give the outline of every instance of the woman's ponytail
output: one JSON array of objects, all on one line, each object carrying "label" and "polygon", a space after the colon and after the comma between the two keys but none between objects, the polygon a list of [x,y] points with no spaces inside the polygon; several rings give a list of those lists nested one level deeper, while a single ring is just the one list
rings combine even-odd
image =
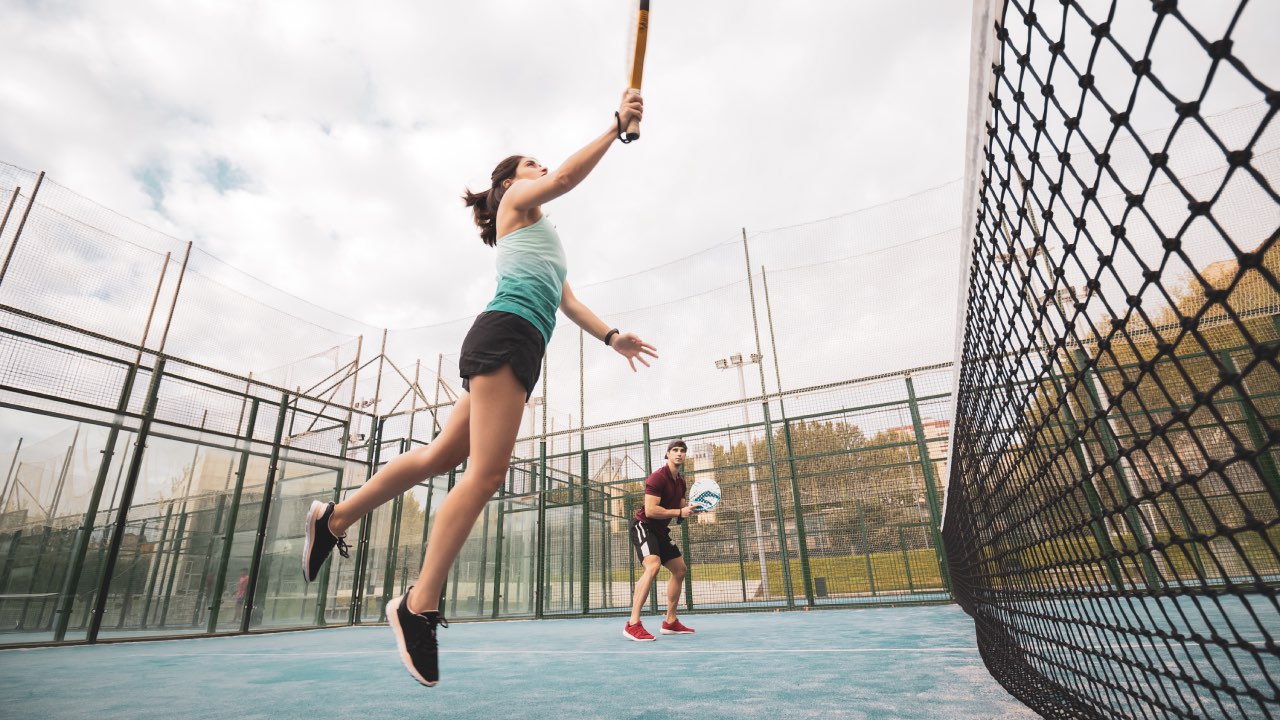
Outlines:
[{"label": "woman's ponytail", "polygon": [[495,246],[497,241],[496,230],[496,213],[506,189],[503,185],[504,181],[513,177],[515,172],[524,156],[514,155],[503,160],[496,166],[491,175],[491,187],[484,192],[476,193],[464,188],[463,200],[466,206],[472,208],[474,222],[480,229],[480,235],[486,245]]}]

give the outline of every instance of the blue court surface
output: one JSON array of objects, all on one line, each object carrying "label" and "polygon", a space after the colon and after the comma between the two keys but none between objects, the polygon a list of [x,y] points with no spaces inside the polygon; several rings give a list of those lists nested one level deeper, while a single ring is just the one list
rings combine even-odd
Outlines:
[{"label": "blue court surface", "polygon": [[[273,718],[623,718],[1036,718],[993,680],[975,648],[973,622],[955,605],[940,606],[681,616],[698,634],[691,636],[660,636],[656,642],[636,643],[623,638],[624,618],[461,623],[440,630],[442,683],[431,689],[416,684],[401,666],[390,630],[382,625],[245,636],[0,651],[0,718],[71,718]],[[649,614],[645,627],[657,631],[661,618]]]}]

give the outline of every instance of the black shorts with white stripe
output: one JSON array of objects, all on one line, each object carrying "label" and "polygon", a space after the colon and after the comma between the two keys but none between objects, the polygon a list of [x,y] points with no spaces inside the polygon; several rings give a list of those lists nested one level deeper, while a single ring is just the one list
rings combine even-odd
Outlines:
[{"label": "black shorts with white stripe", "polygon": [[636,520],[632,524],[630,531],[630,538],[642,563],[645,557],[649,555],[657,555],[663,565],[674,559],[683,556],[680,550],[670,538],[669,527]]}]

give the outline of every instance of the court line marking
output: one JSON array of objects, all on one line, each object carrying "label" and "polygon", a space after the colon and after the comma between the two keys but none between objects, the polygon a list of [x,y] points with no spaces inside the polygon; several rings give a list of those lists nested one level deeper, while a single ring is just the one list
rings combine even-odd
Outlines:
[{"label": "court line marking", "polygon": [[[705,650],[647,650],[638,648],[633,650],[571,650],[533,649],[529,650],[513,649],[440,649],[440,654],[472,654],[527,655],[542,654],[567,655],[664,654],[796,654],[839,653],[862,654],[891,652],[896,653],[926,653],[977,652],[976,648],[957,647],[953,648],[825,648],[803,649],[727,649]],[[216,653],[130,654],[125,657],[138,658],[217,657],[324,657],[392,654],[394,649],[363,651],[274,653]]]},{"label": "court line marking", "polygon": [[[921,653],[979,652],[977,647],[954,647],[920,648],[889,647],[885,648],[735,649],[708,649],[664,650],[637,648],[625,650],[508,649],[441,649],[439,654],[516,655],[596,655],[639,654],[826,654]],[[394,652],[389,650],[318,652],[208,653],[136,653],[123,656],[131,658],[233,657],[332,657],[378,655]],[[1168,650],[1161,646],[1152,644],[1134,645],[1114,645],[1093,645],[1075,649],[1093,650],[1102,649],[1132,649],[1139,647],[1156,650]],[[57,646],[37,649],[58,649]],[[206,640],[215,638],[192,638]]]}]

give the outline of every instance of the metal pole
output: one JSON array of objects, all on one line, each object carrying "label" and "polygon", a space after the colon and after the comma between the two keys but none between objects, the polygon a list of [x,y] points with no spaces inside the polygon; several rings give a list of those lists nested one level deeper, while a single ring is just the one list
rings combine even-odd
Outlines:
[{"label": "metal pole", "polygon": [[[752,276],[748,242],[745,228],[742,228],[742,233],[745,259],[752,320],[755,342],[755,352],[757,358],[763,358],[759,325],[758,321],[754,291],[754,284]],[[764,371],[762,362],[757,361],[761,393],[762,397],[767,394]]]},{"label": "metal pole", "polygon": [[944,587],[950,592],[950,577],[946,554],[940,529],[941,525],[941,505],[938,499],[932,459],[930,457],[912,376],[907,372],[905,379],[917,450],[923,473],[923,482],[931,519],[930,528],[935,550],[940,567]]},{"label": "metal pole", "polygon": [[205,563],[203,567],[202,579],[197,596],[191,622],[192,628],[200,623],[200,614],[205,598],[206,591],[212,592],[211,584],[213,580],[212,574],[213,570],[212,565],[213,551],[216,539],[215,532],[220,525],[227,498],[226,494],[217,494],[213,510],[208,541],[204,553]]},{"label": "metal pole", "polygon": [[509,467],[507,481],[499,488],[498,495],[499,499],[495,535],[494,577],[492,618],[497,618],[499,614],[499,601],[506,596],[506,588],[502,585],[503,559],[503,529],[505,512],[503,497],[507,492],[507,488],[514,484],[515,467]]},{"label": "metal pole", "polygon": [[[1273,502],[1280,502],[1280,478],[1275,461],[1270,452],[1265,450],[1268,444],[1267,435],[1259,422],[1253,403],[1247,401],[1247,391],[1242,377],[1239,387],[1232,387],[1236,402],[1240,408],[1256,455],[1257,469],[1262,477],[1263,485],[1268,488]],[[1239,370],[1229,350],[1221,350],[1219,355],[1225,369],[1233,376],[1240,376]]]},{"label": "metal pole", "polygon": [[582,520],[580,561],[581,565],[581,593],[580,602],[583,615],[589,612],[590,594],[589,588],[590,556],[589,548],[590,542],[590,509],[589,468],[589,457],[587,451],[584,447],[580,449],[581,463],[582,493]]},{"label": "metal pole", "polygon": [[167,622],[167,616],[174,585],[178,572],[178,568],[185,539],[185,531],[187,519],[187,513],[184,508],[180,513],[178,527],[174,536],[172,555],[173,559],[170,563],[167,581],[163,594],[163,601],[158,622],[159,627],[165,627]]},{"label": "metal pole", "polygon": [[748,428],[750,423],[748,409],[746,401],[745,380],[743,369],[743,362],[736,364],[738,373],[742,403],[742,415],[745,437],[746,457],[748,465],[748,474],[754,521],[757,551],[760,566],[761,590],[763,599],[770,599],[765,550],[763,540],[764,535],[760,511],[752,444],[751,434]]},{"label": "metal pole", "polygon": [[[41,171],[38,176],[27,205],[24,211],[13,240],[7,252],[2,265],[0,265],[0,284],[2,284],[19,241],[21,235],[40,188],[45,175],[44,171]],[[8,215],[6,211],[6,220]]]},{"label": "metal pole", "polygon": [[859,530],[863,543],[864,555],[870,591],[873,597],[877,595],[874,577],[874,572],[869,541],[869,537],[866,526],[866,514],[865,507],[859,505],[858,520]]},{"label": "metal pole", "polygon": [[797,525],[797,533],[804,588],[807,603],[810,607],[815,605],[815,596],[812,575],[807,546],[807,539],[803,512],[802,495],[799,486],[790,425],[790,421],[785,418],[785,411],[782,420],[783,425],[784,441],[786,446],[788,466],[793,497],[794,509]]},{"label": "metal pole", "polygon": [[1100,392],[1098,386],[1100,381],[1095,367],[1091,372],[1087,358],[1081,349],[1075,349],[1075,357],[1081,373],[1081,378],[1085,391],[1084,395],[1089,405],[1087,414],[1101,421],[1095,421],[1105,455],[1118,477],[1115,486],[1125,507],[1122,513],[1126,520],[1138,548],[1144,551],[1140,556],[1148,589],[1154,591],[1160,588],[1160,579],[1151,557],[1152,548],[1144,531],[1139,510],[1133,499],[1128,476],[1124,467],[1128,460],[1120,456],[1116,432],[1111,424],[1110,407],[1102,408]]},{"label": "metal pole", "polygon": [[[28,596],[24,599],[17,625],[18,630],[24,629],[27,613],[32,600],[30,595],[34,594],[37,584],[40,579],[40,571],[47,553],[49,540],[53,529],[52,524],[46,522],[35,557],[35,561],[28,584],[26,592]],[[37,624],[39,624],[39,618],[43,611],[46,603],[42,602],[37,617]]]},{"label": "metal pole", "polygon": [[[353,581],[349,620],[348,624],[356,625],[362,615],[366,575],[369,552],[369,540],[371,533],[372,515],[362,518],[360,531],[357,537],[356,556],[353,563]],[[376,473],[380,460],[382,437],[385,425],[385,419],[374,416],[371,421],[367,466],[366,482]]]},{"label": "metal pole", "polygon": [[812,582],[812,571],[808,554],[806,526],[801,492],[799,488],[789,423],[786,414],[782,390],[776,335],[772,317],[771,302],[766,269],[763,265],[761,269],[762,282],[766,311],[766,318],[771,344],[771,349],[775,370],[775,380],[787,454],[796,526],[798,548],[807,603],[811,606],[815,604]]},{"label": "metal pole", "polygon": [[223,532],[220,538],[222,542],[219,554],[219,563],[209,595],[210,604],[206,628],[208,633],[215,633],[221,608],[222,593],[226,580],[226,576],[232,550],[240,503],[247,472],[259,407],[259,399],[254,397],[250,399],[249,416],[244,437],[244,445],[240,455],[230,502],[224,519]]},{"label": "metal pole", "polygon": [[1107,569],[1115,588],[1122,589],[1125,583],[1117,558],[1117,554],[1110,540],[1100,496],[1095,487],[1092,480],[1094,472],[1082,446],[1081,436],[1071,407],[1070,398],[1066,393],[1057,374],[1051,370],[1048,375],[1061,402],[1063,417],[1067,434],[1070,438],[1072,456],[1079,468],[1082,488],[1090,511],[1090,526],[1102,557],[1106,558]]},{"label": "metal pole", "polygon": [[12,460],[6,475],[5,483],[2,490],[0,490],[0,514],[4,514],[3,513],[7,504],[8,496],[12,481],[15,475],[15,469],[24,439],[20,437],[16,446]]},{"label": "metal pole", "polygon": [[[774,506],[779,544],[780,567],[784,592],[788,607],[794,607],[794,599],[792,589],[792,578],[790,569],[789,554],[786,537],[785,515],[783,510],[779,488],[776,458],[773,446],[773,437],[769,404],[766,399],[762,404],[766,444],[769,457],[771,480],[771,488]],[[800,520],[797,516],[797,527]]]},{"label": "metal pole", "polygon": [[[159,344],[156,352],[163,352],[167,341],[167,337],[175,311],[188,263],[193,243],[189,241],[186,248],[176,283],[172,301]],[[168,262],[168,255],[166,255],[166,269]],[[157,297],[159,289],[157,287]]]},{"label": "metal pole", "polygon": [[2,237],[12,210],[21,191],[21,186],[16,186],[13,191],[3,217],[0,217],[0,237]]},{"label": "metal pole", "polygon": [[106,608],[107,599],[118,555],[128,523],[128,514],[138,482],[146,443],[149,438],[165,364],[165,358],[159,358],[153,371],[134,445],[135,449],[130,460],[129,471],[125,479],[120,497],[115,526],[109,543],[109,547],[103,568],[93,614],[87,636],[88,643],[96,642]]},{"label": "metal pole", "polygon": [[[766,318],[770,336],[772,356],[775,368],[776,391],[781,395],[782,389],[776,337],[772,318],[771,299],[767,279],[766,268],[761,266],[762,282],[766,308]],[[785,421],[785,410],[783,406],[782,414]],[[784,400],[779,397],[780,407]]]},{"label": "metal pole", "polygon": [[[314,625],[323,626],[327,624],[325,617],[327,609],[327,602],[329,591],[330,570],[335,562],[328,562],[323,564],[320,576],[317,580],[317,601]],[[331,497],[335,503],[339,501],[345,472],[346,460],[351,431],[351,427],[349,419],[344,424],[344,431],[340,443],[340,457],[344,458],[335,471],[336,479]]]},{"label": "metal pole", "polygon": [[375,380],[375,389],[373,401],[373,415],[379,415],[380,395],[381,384],[385,359],[385,350],[388,330],[384,329],[382,336],[378,361],[378,368]]},{"label": "metal pole", "polygon": [[399,560],[399,540],[405,504],[405,496],[401,495],[393,500],[391,507],[391,514],[387,550],[387,559],[384,572],[382,601],[380,603],[379,616],[381,620],[385,620],[385,607],[394,593],[398,594],[395,587],[395,567]]},{"label": "metal pole", "polygon": [[539,445],[539,459],[537,485],[535,485],[539,493],[538,504],[536,559],[535,617],[543,618],[546,607],[545,559],[546,551],[546,502],[547,494],[546,471],[546,441],[542,440]]},{"label": "metal pole", "polygon": [[47,518],[51,523],[57,516],[57,509],[61,499],[64,490],[67,476],[69,472],[71,461],[81,428],[81,424],[77,423],[72,440],[66,452],[53,498],[52,498],[49,509],[47,513]]},{"label": "metal pole", "polygon": [[243,603],[243,612],[240,622],[240,631],[247,633],[256,603],[256,592],[261,566],[261,557],[264,547],[276,477],[280,474],[279,467],[285,419],[288,414],[289,392],[283,392],[277,411],[276,423],[266,477],[263,485],[259,519],[251,554],[248,580]]},{"label": "metal pole", "polygon": [[141,614],[139,627],[143,630],[147,627],[155,586],[160,575],[161,566],[164,558],[165,547],[168,541],[168,534],[174,508],[173,503],[170,503],[167,508],[159,539],[152,554],[153,563],[144,592],[144,601],[143,610]]}]

